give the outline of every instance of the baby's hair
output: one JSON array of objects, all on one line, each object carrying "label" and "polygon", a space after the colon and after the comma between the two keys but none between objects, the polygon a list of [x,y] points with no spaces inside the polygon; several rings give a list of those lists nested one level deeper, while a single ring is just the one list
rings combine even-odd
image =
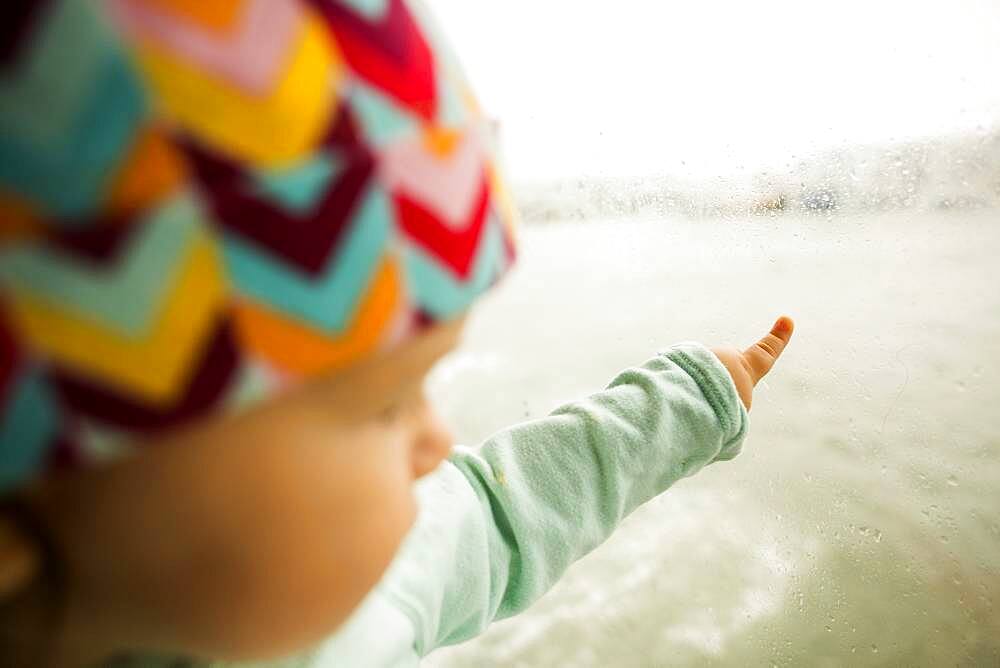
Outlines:
[{"label": "baby's hair", "polygon": [[0,599],[0,665],[16,668],[24,668],[50,665],[48,654],[61,627],[68,594],[65,569],[53,541],[43,523],[27,503],[15,496],[0,500],[0,517],[9,522],[22,537],[35,547],[40,560],[39,566],[30,580]]}]

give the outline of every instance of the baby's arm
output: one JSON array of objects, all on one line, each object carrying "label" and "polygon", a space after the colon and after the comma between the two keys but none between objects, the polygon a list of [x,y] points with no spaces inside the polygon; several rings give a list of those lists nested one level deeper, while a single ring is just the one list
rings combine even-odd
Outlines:
[{"label": "baby's arm", "polygon": [[692,343],[674,347],[642,365],[619,373],[606,390],[560,408],[547,417],[511,427],[492,436],[479,450],[459,449],[433,474],[418,484],[419,519],[382,583],[344,628],[320,652],[335,665],[408,665],[437,647],[462,641],[479,634],[493,621],[521,612],[553,585],[568,566],[605,540],[625,516],[681,478],[693,474],[709,463],[736,456],[747,428],[748,416],[727,369],[711,351]]}]

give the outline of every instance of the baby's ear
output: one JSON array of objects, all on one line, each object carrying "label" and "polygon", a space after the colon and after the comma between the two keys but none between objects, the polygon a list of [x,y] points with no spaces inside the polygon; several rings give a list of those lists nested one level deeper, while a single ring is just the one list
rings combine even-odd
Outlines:
[{"label": "baby's ear", "polygon": [[31,582],[39,570],[41,558],[38,548],[29,537],[25,536],[16,524],[8,517],[0,516],[0,601],[14,594]]}]

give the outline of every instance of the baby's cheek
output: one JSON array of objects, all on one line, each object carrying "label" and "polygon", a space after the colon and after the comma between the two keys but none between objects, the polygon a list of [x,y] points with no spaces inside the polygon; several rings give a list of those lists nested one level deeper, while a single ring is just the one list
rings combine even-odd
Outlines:
[{"label": "baby's cheek", "polygon": [[[416,519],[417,510],[408,469],[401,460],[401,451],[386,444],[367,443],[371,455],[365,456],[362,447],[355,448],[353,465],[338,468],[327,484],[339,486],[339,494],[331,494],[327,507],[310,507],[310,499],[304,498],[299,508],[307,517],[291,524],[296,525],[294,535],[286,536],[273,563],[247,579],[259,583],[263,571],[271,582],[259,597],[261,616],[248,627],[258,634],[266,627],[276,646],[292,649],[310,644],[333,632],[382,576]],[[289,623],[285,626],[274,621],[275,616]]]}]

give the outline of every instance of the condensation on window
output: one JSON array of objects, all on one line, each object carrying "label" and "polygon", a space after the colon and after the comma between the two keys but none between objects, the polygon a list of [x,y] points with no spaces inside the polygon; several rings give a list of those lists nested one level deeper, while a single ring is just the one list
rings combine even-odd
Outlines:
[{"label": "condensation on window", "polygon": [[710,467],[642,508],[527,613],[497,625],[477,640],[429,656],[432,668],[476,666],[1000,665],[1000,434],[1000,268],[1000,6],[991,0],[805,3],[788,0],[696,3],[442,0],[430,3],[454,41],[484,104],[498,121],[511,180],[524,218],[520,267],[471,318],[465,345],[435,376],[433,390],[464,443],[473,443],[501,426],[545,413],[560,402],[599,388],[617,371],[678,340],[745,345],[783,312],[797,318],[795,341],[756,394],[750,437],[739,459]]}]

